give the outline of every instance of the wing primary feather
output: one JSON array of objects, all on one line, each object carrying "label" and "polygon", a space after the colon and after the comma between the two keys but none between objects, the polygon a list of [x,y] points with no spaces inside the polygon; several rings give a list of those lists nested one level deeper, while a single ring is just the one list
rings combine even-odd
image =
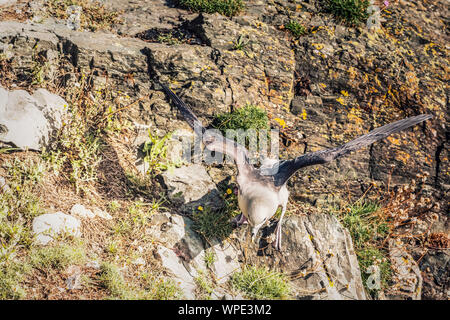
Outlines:
[{"label": "wing primary feather", "polygon": [[404,119],[391,123],[375,129],[365,135],[363,135],[341,146],[334,148],[326,149],[300,156],[294,159],[281,162],[278,167],[278,171],[274,176],[274,184],[277,186],[281,186],[298,170],[303,167],[318,164],[323,164],[354,151],[369,145],[390,135],[406,129],[421,122],[432,118],[434,116],[427,114],[424,114]]},{"label": "wing primary feather", "polygon": [[190,126],[194,129],[194,131],[198,128],[202,129],[201,130],[201,134],[205,132],[206,128],[205,129],[200,121],[188,106],[170,89],[165,85],[161,82],[160,84],[164,91],[171,99],[174,103]]}]

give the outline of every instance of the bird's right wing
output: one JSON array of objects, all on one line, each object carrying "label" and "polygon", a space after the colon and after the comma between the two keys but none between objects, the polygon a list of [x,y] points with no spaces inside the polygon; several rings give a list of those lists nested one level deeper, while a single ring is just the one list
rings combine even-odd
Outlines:
[{"label": "bird's right wing", "polygon": [[334,148],[321,150],[303,155],[291,160],[283,161],[278,164],[278,170],[276,174],[274,174],[274,184],[277,186],[282,186],[298,169],[308,166],[318,164],[323,164],[354,151],[369,145],[394,133],[401,131],[428,119],[432,118],[432,115],[424,114],[404,119],[391,123],[375,129],[367,134],[359,137],[341,146]]},{"label": "bird's right wing", "polygon": [[[199,134],[203,134],[206,130],[203,126],[201,122],[187,105],[175,94],[165,85],[161,83],[159,83],[162,87],[165,93],[169,96],[183,116],[184,118],[195,132]],[[197,131],[201,131],[202,132],[197,132]]]},{"label": "bird's right wing", "polygon": [[252,167],[249,162],[247,149],[236,142],[225,137],[222,134],[212,131],[206,129],[188,106],[174,93],[166,86],[161,83],[160,84],[165,92],[172,100],[176,106],[180,111],[185,119],[194,130],[197,135],[201,136],[204,144],[207,149],[225,154],[231,157],[235,162],[240,173],[245,173],[252,170]]}]

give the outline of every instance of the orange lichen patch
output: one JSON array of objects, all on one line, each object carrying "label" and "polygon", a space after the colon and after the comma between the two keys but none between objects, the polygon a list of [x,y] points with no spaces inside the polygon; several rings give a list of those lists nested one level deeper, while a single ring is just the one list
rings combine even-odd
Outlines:
[{"label": "orange lichen patch", "polygon": [[409,159],[410,159],[410,155],[406,152],[401,150],[396,150],[396,154],[395,158],[400,161],[404,164],[406,165]]},{"label": "orange lichen patch", "polygon": [[320,50],[324,48],[324,45],[320,43],[311,43],[311,44],[316,50]]},{"label": "orange lichen patch", "polygon": [[354,80],[356,77],[357,73],[354,67],[350,67],[347,71],[348,71],[350,80]]},{"label": "orange lichen patch", "polygon": [[387,140],[391,143],[395,145],[400,146],[401,142],[400,144],[400,140],[391,136],[387,137]]}]

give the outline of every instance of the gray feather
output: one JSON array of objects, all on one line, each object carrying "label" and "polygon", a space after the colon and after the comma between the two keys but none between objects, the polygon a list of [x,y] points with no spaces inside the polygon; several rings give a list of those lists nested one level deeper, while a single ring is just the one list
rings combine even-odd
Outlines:
[{"label": "gray feather", "polygon": [[323,164],[345,155],[351,152],[367,146],[392,134],[406,129],[421,122],[432,118],[433,115],[423,114],[417,116],[404,119],[394,122],[378,128],[343,145],[335,148],[321,150],[316,152],[306,154],[291,160],[280,162],[278,165],[278,171],[274,176],[274,183],[277,187],[282,186],[298,169],[308,166],[318,164]]}]

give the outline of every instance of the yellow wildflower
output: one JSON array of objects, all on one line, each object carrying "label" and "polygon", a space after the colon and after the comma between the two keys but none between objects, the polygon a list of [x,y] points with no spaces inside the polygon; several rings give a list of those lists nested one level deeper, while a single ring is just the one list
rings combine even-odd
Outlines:
[{"label": "yellow wildflower", "polygon": [[274,120],[283,128],[287,127],[286,126],[286,124],[284,120],[279,118],[275,118]]},{"label": "yellow wildflower", "polygon": [[232,191],[229,187],[226,191],[226,192],[229,196],[232,192]]},{"label": "yellow wildflower", "polygon": [[348,97],[349,95],[349,93],[347,91],[343,90],[342,89],[341,93],[343,96]]},{"label": "yellow wildflower", "polygon": [[205,209],[201,206],[197,206],[199,207],[197,208],[199,211],[203,211]]},{"label": "yellow wildflower", "polygon": [[301,116],[303,120],[306,120],[307,116],[307,114],[304,108],[303,111],[300,116]]},{"label": "yellow wildflower", "polygon": [[336,101],[337,101],[342,105],[346,105],[346,104],[343,98],[341,97],[337,98]]}]

